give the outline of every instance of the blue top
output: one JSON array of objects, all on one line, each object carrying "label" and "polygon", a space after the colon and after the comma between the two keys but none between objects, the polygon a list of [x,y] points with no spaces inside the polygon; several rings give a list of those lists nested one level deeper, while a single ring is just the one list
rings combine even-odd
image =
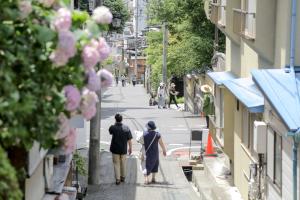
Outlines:
[{"label": "blue top", "polygon": [[282,69],[269,69],[265,70],[256,70],[252,71],[253,79],[254,81],[275,110],[288,129],[293,132],[297,130],[300,126],[300,73],[296,73],[296,77],[293,73],[287,73]]},{"label": "blue top", "polygon": [[262,113],[264,110],[264,101],[263,96],[256,86],[255,85],[251,78],[238,78],[240,79],[236,79],[225,81],[224,84],[226,88],[228,88],[235,97],[244,104],[251,113]]},{"label": "blue top", "polygon": [[214,82],[214,83],[218,85],[218,86],[223,85],[223,82],[227,80],[231,80],[236,78],[236,77],[232,72],[228,71],[224,71],[222,72],[208,72],[207,74]]}]

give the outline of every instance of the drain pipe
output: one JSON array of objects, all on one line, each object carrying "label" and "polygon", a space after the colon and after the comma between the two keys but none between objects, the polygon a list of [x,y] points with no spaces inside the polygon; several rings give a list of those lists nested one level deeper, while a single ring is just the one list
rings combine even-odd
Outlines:
[{"label": "drain pipe", "polygon": [[291,24],[290,41],[290,68],[293,74],[295,71],[294,72],[295,49],[295,42],[296,26],[296,9],[297,0],[292,0],[292,7],[291,20]]},{"label": "drain pipe", "polygon": [[[294,61],[295,63],[295,45],[296,25],[296,13],[297,7],[296,9],[297,0],[292,0],[292,4],[291,9],[292,13],[291,14],[291,23],[290,42],[290,69],[292,73],[291,74],[295,76]],[[300,139],[300,129],[299,127],[297,131],[290,134],[292,137],[293,135],[293,169],[293,200],[297,200],[297,157],[298,147]]]}]

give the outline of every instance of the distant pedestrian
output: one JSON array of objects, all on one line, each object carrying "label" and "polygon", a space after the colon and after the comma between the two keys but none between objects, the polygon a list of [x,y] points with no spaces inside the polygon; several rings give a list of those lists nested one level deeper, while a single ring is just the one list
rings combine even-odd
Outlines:
[{"label": "distant pedestrian", "polygon": [[122,75],[121,77],[122,87],[125,87],[126,83],[126,79],[125,75]]},{"label": "distant pedestrian", "polygon": [[145,168],[143,172],[145,179],[145,184],[149,184],[150,182],[149,177],[151,173],[152,175],[151,182],[154,183],[156,182],[155,176],[158,171],[159,163],[159,152],[158,143],[162,149],[164,157],[165,155],[166,157],[166,149],[160,134],[157,130],[156,132],[156,126],[154,122],[153,121],[149,121],[146,125],[147,130],[143,133],[144,146],[145,152]]},{"label": "distant pedestrian", "polygon": [[201,90],[204,94],[203,101],[203,110],[204,116],[205,114],[207,128],[209,128],[209,115],[213,115],[214,113],[214,101],[213,97],[211,93],[212,92],[212,88],[208,85],[206,84],[201,86]]},{"label": "distant pedestrian", "polygon": [[169,107],[170,109],[170,105],[173,100],[178,110],[179,106],[177,104],[176,97],[178,94],[178,93],[175,89],[175,84],[173,83],[171,83],[169,91]]},{"label": "distant pedestrian", "polygon": [[119,78],[117,75],[115,76],[116,86],[118,86],[118,82]]},{"label": "distant pedestrian", "polygon": [[112,136],[112,138],[110,148],[111,153],[112,151],[112,156],[114,168],[116,183],[118,186],[120,183],[125,181],[126,173],[126,166],[127,146],[128,143],[128,154],[130,155],[132,152],[132,135],[130,130],[128,126],[122,124],[122,115],[116,113],[115,118],[116,121],[114,125],[110,126],[109,131],[109,132]]},{"label": "distant pedestrian", "polygon": [[132,83],[134,87],[135,86],[137,81],[137,79],[136,75],[133,75],[132,79]]},{"label": "distant pedestrian", "polygon": [[166,106],[166,101],[165,103],[166,95],[166,90],[163,82],[161,82],[159,88],[158,86],[157,94],[158,102],[158,106],[159,110],[161,108],[165,108]]}]

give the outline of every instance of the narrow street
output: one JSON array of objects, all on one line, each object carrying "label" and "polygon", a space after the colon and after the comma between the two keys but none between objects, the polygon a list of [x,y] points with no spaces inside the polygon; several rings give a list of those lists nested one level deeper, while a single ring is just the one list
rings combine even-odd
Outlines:
[{"label": "narrow street", "polygon": [[[100,186],[89,187],[87,200],[101,199],[106,200],[111,199],[118,200],[161,199],[197,199],[196,193],[184,175],[180,163],[176,158],[179,156],[184,160],[188,158],[188,148],[190,144],[190,128],[200,128],[204,121],[203,119],[201,122],[200,118],[176,109],[159,109],[155,106],[152,107],[148,106],[148,97],[142,85],[138,85],[134,88],[131,84],[124,87],[112,87],[107,90],[103,96],[102,102],[101,141],[101,182]],[[154,120],[157,124],[167,148],[169,156],[166,157],[160,156],[160,167],[157,179],[158,184],[144,185],[143,176],[139,168],[139,161],[136,156],[141,146],[133,139],[133,155],[129,157],[128,162],[127,171],[128,171],[125,183],[118,186],[115,185],[114,175],[111,158],[109,151],[109,143],[111,138],[108,132],[108,127],[114,123],[114,115],[118,112],[124,116],[124,123],[130,127],[135,139],[134,131],[143,129],[147,121]],[[193,146],[200,145],[194,142]],[[174,155],[177,151],[182,153]]]}]

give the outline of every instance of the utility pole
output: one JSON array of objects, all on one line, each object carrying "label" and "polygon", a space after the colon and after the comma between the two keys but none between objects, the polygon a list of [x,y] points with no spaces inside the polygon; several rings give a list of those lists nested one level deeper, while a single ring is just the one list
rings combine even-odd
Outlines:
[{"label": "utility pole", "polygon": [[[99,185],[100,183],[100,138],[101,118],[101,89],[96,92],[99,100],[96,104],[96,112],[95,116],[91,119],[90,124],[90,132],[89,151],[89,155],[88,176],[88,184],[93,185]],[[96,0],[96,6],[100,6],[103,4],[102,0]],[[95,0],[89,0],[91,1],[95,1]]]},{"label": "utility pole", "polygon": [[166,86],[167,82],[167,53],[168,37],[168,33],[167,22],[163,22],[163,65],[162,70],[163,78],[163,82]]},{"label": "utility pole", "polygon": [[137,75],[137,48],[138,44],[137,46],[138,40],[138,23],[139,7],[139,0],[136,0],[136,9],[135,22],[136,20],[135,27],[135,31],[136,29],[135,34],[135,62],[134,75],[138,76]]}]

